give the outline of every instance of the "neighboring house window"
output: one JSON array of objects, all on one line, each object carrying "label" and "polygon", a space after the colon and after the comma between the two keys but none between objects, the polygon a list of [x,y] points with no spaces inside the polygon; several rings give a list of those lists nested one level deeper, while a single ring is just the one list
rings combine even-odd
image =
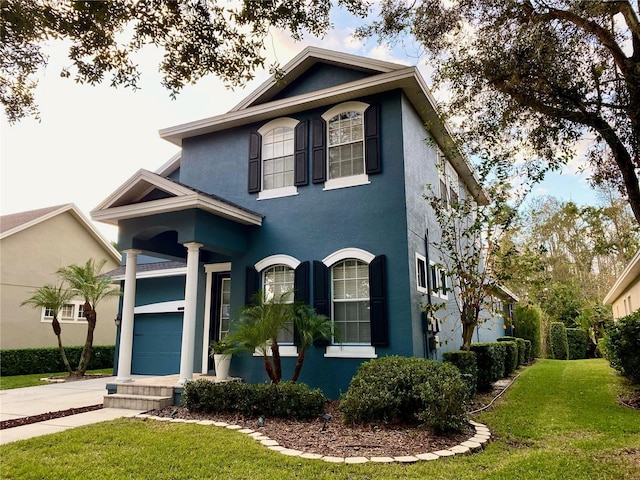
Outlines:
[{"label": "neighboring house window", "polygon": [[447,276],[445,271],[438,265],[432,262],[431,263],[430,268],[431,280],[431,284],[432,294],[440,298],[444,299],[448,299],[449,284]]},{"label": "neighboring house window", "polygon": [[387,303],[386,298],[386,257],[382,255],[376,256],[366,251],[355,248],[346,248],[333,253],[321,261],[314,261],[313,277],[314,293],[314,307],[318,313],[330,317],[336,326],[337,334],[330,344],[326,344],[325,357],[366,358],[376,358],[376,347],[388,347]]},{"label": "neighboring house window", "polygon": [[370,183],[368,175],[381,173],[379,130],[379,106],[353,101],[337,105],[328,110],[318,119],[314,120],[312,145],[313,183],[324,183],[324,190],[361,185]]},{"label": "neighboring house window", "polygon": [[[293,303],[294,277],[294,269],[285,265],[275,265],[264,270],[262,274],[263,284],[263,289],[265,301],[269,301],[275,298],[279,300],[285,293],[290,292],[284,299],[285,303]],[[285,327],[279,334],[277,338],[279,344],[293,344],[293,322],[288,322]]]},{"label": "neighboring house window", "polygon": [[457,204],[459,201],[459,184],[457,172],[453,168],[442,151],[438,148],[437,153],[437,158],[439,174],[439,188],[440,198],[447,207],[452,204]]},{"label": "neighboring house window", "polygon": [[427,277],[426,258],[421,255],[416,253],[416,278],[417,290],[423,293],[427,293]]},{"label": "neighboring house window", "polygon": [[273,120],[265,124],[256,132],[252,132],[250,136],[249,169],[248,192],[253,193],[259,193],[258,198],[260,200],[298,194],[296,187],[308,184],[308,161],[307,146],[308,129],[306,121],[300,122],[292,118],[285,117]]},{"label": "neighboring house window", "polygon": [[349,344],[371,344],[369,289],[369,273],[368,264],[358,260],[351,259],[340,262],[333,266],[331,270],[332,282],[332,290],[333,320],[339,335],[338,341]]},{"label": "neighboring house window", "polygon": [[[78,300],[64,305],[62,309],[58,312],[57,317],[60,323],[66,323],[87,322],[83,312],[84,306],[84,301]],[[41,322],[51,323],[53,317],[53,310],[44,307],[42,311]]]},{"label": "neighboring house window", "polygon": [[221,291],[220,314],[220,323],[219,338],[222,339],[228,335],[230,323],[230,308],[231,278],[223,278],[221,281]]}]

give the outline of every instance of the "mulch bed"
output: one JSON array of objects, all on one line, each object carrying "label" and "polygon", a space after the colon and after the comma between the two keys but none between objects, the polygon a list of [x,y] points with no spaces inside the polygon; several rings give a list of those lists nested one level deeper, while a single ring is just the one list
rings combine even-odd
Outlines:
[{"label": "mulch bed", "polygon": [[104,405],[100,404],[95,405],[75,408],[71,408],[66,410],[51,412],[30,416],[6,420],[0,422],[0,430],[36,423],[68,416],[95,410],[102,409]]},{"label": "mulch bed", "polygon": [[327,403],[326,413],[332,416],[325,429],[322,418],[307,420],[297,420],[270,418],[265,419],[264,426],[260,427],[256,418],[248,418],[233,414],[205,414],[192,412],[182,407],[168,407],[162,410],[151,411],[147,414],[162,417],[169,417],[190,420],[209,420],[237,425],[260,432],[279,443],[283,447],[321,455],[342,457],[361,456],[367,457],[376,456],[399,456],[412,455],[450,448],[467,440],[474,434],[474,429],[470,425],[462,434],[437,435],[429,428],[416,424],[345,425],[336,400]]}]

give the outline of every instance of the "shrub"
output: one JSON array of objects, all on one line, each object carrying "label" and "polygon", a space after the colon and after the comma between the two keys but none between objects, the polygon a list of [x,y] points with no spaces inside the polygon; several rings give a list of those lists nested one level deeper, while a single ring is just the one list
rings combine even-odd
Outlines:
[{"label": "shrub", "polygon": [[612,367],[616,369],[633,383],[640,384],[640,349],[640,309],[631,314],[620,319],[610,328],[606,338],[606,351],[607,357]]},{"label": "shrub", "polygon": [[414,421],[419,417],[437,430],[458,430],[465,421],[464,409],[468,388],[462,379],[458,369],[452,365],[435,361],[411,357],[390,356],[372,360],[361,364],[341,402],[340,408],[345,418],[345,422],[358,423],[405,421]]},{"label": "shrub", "polygon": [[587,358],[588,332],[581,328],[566,328],[568,347],[568,355],[569,359],[582,359]]},{"label": "shrub", "polygon": [[518,338],[522,338],[531,341],[532,345],[532,353],[531,360],[534,358],[539,357],[541,352],[541,344],[542,340],[541,335],[541,317],[540,312],[537,308],[530,305],[519,305],[515,307],[514,316],[515,331]]},{"label": "shrub", "polygon": [[[518,346],[514,338],[514,341],[501,341],[501,344],[505,346],[505,359],[504,376],[508,376],[516,370],[518,366]],[[499,341],[502,339],[498,339]]]},{"label": "shrub", "polygon": [[552,358],[563,360],[568,359],[568,342],[565,324],[561,322],[551,322],[549,329],[549,341],[550,351]]},{"label": "shrub", "polygon": [[[35,348],[4,350],[0,350],[0,375],[5,376],[66,372],[66,368],[62,360],[58,347],[52,348]],[[113,368],[115,351],[115,345],[93,347],[88,369],[100,369]],[[78,365],[83,346],[72,346],[64,348],[71,365]]]},{"label": "shrub", "polygon": [[460,372],[462,380],[467,384],[467,399],[470,400],[474,398],[477,390],[477,379],[478,371],[476,357],[476,353],[472,351],[467,351],[462,350],[458,351],[452,351],[443,353],[443,361],[451,363],[457,367]]},{"label": "shrub", "polygon": [[532,343],[530,340],[524,339],[525,345],[525,354],[526,364],[530,363],[533,359],[532,352]]},{"label": "shrub", "polygon": [[520,338],[516,338],[516,340],[518,351],[518,366],[523,365],[528,362],[527,361],[526,348],[526,343],[525,339]]},{"label": "shrub", "polygon": [[236,382],[214,383],[203,378],[195,381],[186,383],[183,395],[183,405],[191,411],[208,413],[217,412],[231,412],[253,417],[258,416],[299,419],[316,417],[322,413],[327,400],[319,389],[312,390],[306,384],[283,382],[276,384],[248,384]]},{"label": "shrub", "polygon": [[506,353],[506,349],[502,343],[498,342],[488,342],[486,343],[476,343],[471,345],[471,351],[476,353],[477,366],[478,370],[477,381],[477,387],[478,391],[484,391],[489,390],[494,382],[504,376],[504,366]]}]

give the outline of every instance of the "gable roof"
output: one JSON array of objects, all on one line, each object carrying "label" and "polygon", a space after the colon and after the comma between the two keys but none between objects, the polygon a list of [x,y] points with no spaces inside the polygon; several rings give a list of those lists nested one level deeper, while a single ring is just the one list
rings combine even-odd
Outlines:
[{"label": "gable roof", "polygon": [[634,256],[629,264],[618,278],[603,300],[603,304],[608,305],[612,305],[632,283],[640,278],[640,249]]},{"label": "gable roof", "polygon": [[284,87],[277,79],[272,78],[233,109],[227,113],[163,129],[159,133],[162,138],[175,144],[181,146],[184,139],[237,127],[252,123],[270,120],[276,117],[293,115],[306,110],[329,106],[370,95],[382,93],[397,89],[402,90],[436,141],[448,155],[449,160],[478,203],[485,204],[489,202],[488,193],[482,188],[476,175],[466,158],[461,153],[450,129],[442,121],[432,94],[416,67],[410,67],[312,47],[308,47],[284,67],[284,80],[291,82],[309,68],[319,62],[336,64],[347,67],[369,71],[373,74],[357,80],[321,89],[271,101]]},{"label": "gable roof", "polygon": [[99,232],[86,216],[73,204],[69,204],[49,207],[6,215],[0,217],[0,239],[3,239],[32,227],[52,218],[67,212],[69,212],[106,251],[110,254],[114,261],[120,263],[121,259],[121,255],[106,238],[103,234]]},{"label": "gable roof", "polygon": [[229,202],[219,197],[202,192],[146,170],[142,168],[92,211],[91,215],[94,220],[115,225],[120,220],[195,208],[247,225],[261,225],[263,216]]}]

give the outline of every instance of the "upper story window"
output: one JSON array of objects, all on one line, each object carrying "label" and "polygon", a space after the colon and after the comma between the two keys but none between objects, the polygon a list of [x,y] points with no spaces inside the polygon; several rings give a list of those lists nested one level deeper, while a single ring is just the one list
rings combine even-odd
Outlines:
[{"label": "upper story window", "polygon": [[312,173],[313,183],[324,183],[324,190],[369,184],[369,175],[381,172],[379,132],[379,106],[353,101],[337,105],[328,110],[318,119],[314,120],[312,132]]},{"label": "upper story window", "polygon": [[250,134],[248,192],[253,193],[258,193],[259,200],[297,194],[297,186],[306,185],[308,181],[307,156],[308,133],[307,122],[300,122],[294,119],[285,117],[273,120],[265,124],[257,131]]},{"label": "upper story window", "polygon": [[440,197],[445,205],[457,204],[459,201],[459,182],[457,173],[440,149],[437,149],[437,157],[439,176],[439,189]]},{"label": "upper story window", "polygon": [[427,293],[428,283],[427,275],[426,258],[422,255],[416,253],[416,280],[417,290],[423,293]]},{"label": "upper story window", "polygon": [[[64,305],[57,315],[59,322],[64,323],[86,322],[86,318],[84,316],[84,301],[78,300]],[[51,322],[53,319],[53,311],[48,308],[43,308],[41,320],[43,322]]]}]

